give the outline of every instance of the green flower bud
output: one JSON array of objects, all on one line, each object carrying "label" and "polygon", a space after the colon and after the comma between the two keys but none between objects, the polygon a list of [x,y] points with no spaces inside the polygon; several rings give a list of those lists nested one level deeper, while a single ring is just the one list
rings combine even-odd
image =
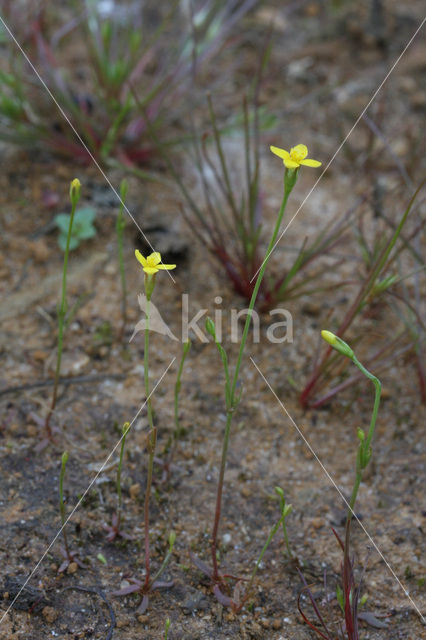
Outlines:
[{"label": "green flower bud", "polygon": [[290,193],[296,183],[298,175],[298,168],[294,169],[290,169],[286,168],[284,174],[284,186],[285,192]]},{"label": "green flower bud", "polygon": [[215,325],[213,321],[210,317],[207,317],[205,324],[206,331],[215,339],[216,334],[215,331]]},{"label": "green flower bud", "polygon": [[70,198],[72,206],[75,207],[77,204],[80,198],[80,193],[81,185],[80,181],[76,178],[74,179],[73,179],[70,185]]},{"label": "green flower bud", "polygon": [[322,338],[335,349],[343,355],[353,360],[354,354],[353,350],[346,343],[340,338],[331,332],[326,330],[322,330],[321,333]]},{"label": "green flower bud", "polygon": [[153,274],[149,274],[145,273],[145,277],[144,281],[146,297],[148,301],[151,299],[152,295],[155,285],[155,273]]},{"label": "green flower bud", "polygon": [[365,439],[365,432],[360,428],[358,428],[357,431],[357,436],[358,438],[362,443]]},{"label": "green flower bud", "polygon": [[274,489],[276,494],[282,499],[284,499],[284,493],[281,487],[276,486]]}]

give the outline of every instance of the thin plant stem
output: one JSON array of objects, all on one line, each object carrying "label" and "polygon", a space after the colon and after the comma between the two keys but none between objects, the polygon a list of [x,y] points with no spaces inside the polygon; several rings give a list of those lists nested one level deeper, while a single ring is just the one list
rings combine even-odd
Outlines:
[{"label": "thin plant stem", "polygon": [[51,404],[45,422],[45,427],[48,439],[52,440],[52,430],[50,424],[50,419],[55,409],[56,404],[61,365],[63,346],[64,326],[67,307],[66,296],[67,272],[70,244],[72,233],[72,229],[76,208],[79,198],[79,189],[76,197],[71,197],[71,211],[64,258],[62,280],[62,285],[61,304],[58,313],[58,342],[53,394]]},{"label": "thin plant stem", "polygon": [[144,338],[144,379],[145,391],[147,406],[147,410],[149,425],[151,432],[154,428],[153,419],[152,404],[150,396],[149,379],[149,332],[150,310],[150,298],[151,297],[147,296],[145,314],[146,312],[146,318]]},{"label": "thin plant stem", "polygon": [[285,516],[282,520],[282,523],[283,535],[287,551],[288,554],[291,559],[293,556],[290,546],[288,536],[287,530],[285,522]]},{"label": "thin plant stem", "polygon": [[272,236],[269,243],[266,253],[258,274],[251,298],[241,340],[239,351],[232,381],[229,386],[229,400],[227,406],[225,432],[223,442],[222,455],[217,490],[215,513],[212,534],[211,551],[213,567],[213,573],[212,577],[215,582],[219,581],[219,575],[217,559],[217,540],[220,521],[224,479],[229,442],[233,415],[238,401],[236,397],[236,389],[244,351],[254,307],[262,280],[273,248],[280,228],[289,196],[297,180],[297,171],[286,170],[284,177],[284,193],[279,213]]},{"label": "thin plant stem", "polygon": [[121,522],[122,500],[121,479],[121,475],[123,459],[126,437],[130,427],[130,425],[127,421],[123,426],[123,433],[121,443],[119,462],[117,470],[116,482],[117,494],[118,498],[117,515],[117,530],[120,531]]},{"label": "thin plant stem", "polygon": [[367,378],[373,382],[375,389],[375,399],[369,430],[366,439],[359,444],[360,449],[359,460],[357,460],[357,469],[356,478],[351,497],[346,521],[351,520],[359,488],[362,478],[363,469],[367,466],[371,452],[371,444],[375,429],[380,402],[381,394],[381,384],[379,379],[368,371],[354,355],[352,359],[353,362]]},{"label": "thin plant stem", "polygon": [[164,640],[168,640],[168,634],[171,623],[170,618],[167,618],[166,621],[165,627]]},{"label": "thin plant stem", "polygon": [[253,570],[245,593],[249,594],[253,584],[256,575],[263,557],[267,550],[273,538],[277,532],[280,527],[281,523],[285,520],[285,515],[283,514],[276,524],[272,528],[265,543],[257,560],[255,566]]},{"label": "thin plant stem", "polygon": [[181,388],[181,381],[185,360],[188,354],[192,342],[188,339],[183,346],[182,355],[177,375],[174,392],[174,410],[175,428],[175,432],[174,439],[176,440],[180,431],[179,408],[179,396]]},{"label": "thin plant stem", "polygon": [[[362,479],[363,471],[370,461],[372,452],[371,444],[375,429],[381,394],[381,384],[378,378],[369,372],[359,361],[353,353],[350,357],[352,361],[368,379],[373,382],[375,389],[375,399],[369,428],[366,438],[362,430],[358,430],[358,437],[360,441],[358,449],[356,465],[356,475],[348,509],[345,528],[345,533],[343,569],[342,578],[343,578],[344,610],[346,628],[350,633],[350,637],[357,638],[357,621],[356,617],[357,597],[353,591],[354,587],[353,569],[350,557],[350,537],[352,517],[359,489]],[[352,635],[353,631],[356,635]]]},{"label": "thin plant stem", "polygon": [[184,343],[183,347],[181,359],[178,370],[174,391],[174,416],[175,428],[168,446],[170,446],[165,464],[165,477],[168,477],[170,473],[170,469],[172,461],[177,445],[179,439],[181,435],[181,429],[179,415],[179,398],[181,387],[181,380],[185,361],[191,346],[191,342],[189,339]]},{"label": "thin plant stem", "polygon": [[169,562],[172,555],[176,537],[175,531],[171,531],[169,538],[169,547],[161,565],[153,577],[152,582],[154,584],[162,574],[166,568]]},{"label": "thin plant stem", "polygon": [[145,581],[144,588],[148,590],[150,579],[150,556],[149,533],[149,505],[152,483],[153,469],[156,440],[156,429],[153,423],[153,416],[149,385],[149,330],[150,308],[150,295],[147,295],[145,336],[144,345],[144,372],[145,392],[147,400],[147,408],[149,425],[148,442],[148,465],[147,480],[144,503],[144,518],[145,540]]},{"label": "thin plant stem", "polygon": [[62,454],[61,464],[61,468],[59,482],[60,511],[62,528],[62,532],[64,541],[64,545],[66,553],[68,559],[70,559],[70,554],[66,531],[65,528],[66,515],[65,512],[65,506],[63,496],[63,485],[67,461],[69,456],[67,451]]},{"label": "thin plant stem", "polygon": [[127,319],[127,288],[124,264],[123,238],[125,226],[126,226],[124,215],[124,203],[127,193],[128,186],[126,180],[122,180],[120,187],[120,196],[121,196],[119,212],[116,223],[116,229],[118,250],[118,254],[122,293],[121,304],[122,321],[121,334],[121,338],[123,338]]}]

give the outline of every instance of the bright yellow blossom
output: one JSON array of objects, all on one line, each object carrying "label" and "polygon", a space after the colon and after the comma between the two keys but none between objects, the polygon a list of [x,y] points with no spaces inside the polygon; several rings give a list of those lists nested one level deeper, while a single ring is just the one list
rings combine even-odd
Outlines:
[{"label": "bright yellow blossom", "polygon": [[145,273],[149,275],[154,275],[160,270],[171,270],[177,267],[176,265],[164,264],[161,261],[161,255],[159,252],[155,252],[150,255],[146,258],[141,254],[139,250],[135,250],[135,255],[137,259],[142,266]]},{"label": "bright yellow blossom", "polygon": [[274,146],[270,146],[271,152],[281,158],[286,168],[291,169],[297,169],[302,165],[312,167],[319,167],[323,163],[312,159],[307,159],[308,151],[306,146],[302,144],[299,144],[294,147],[289,152],[283,149]]}]

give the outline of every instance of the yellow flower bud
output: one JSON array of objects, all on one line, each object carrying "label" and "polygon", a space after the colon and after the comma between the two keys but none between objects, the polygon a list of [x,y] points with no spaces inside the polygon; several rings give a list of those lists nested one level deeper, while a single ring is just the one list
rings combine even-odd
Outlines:
[{"label": "yellow flower bud", "polygon": [[343,355],[353,360],[354,355],[353,351],[346,342],[345,342],[340,338],[331,332],[327,330],[322,330],[321,333],[322,338],[335,349]]},{"label": "yellow flower bud", "polygon": [[80,198],[80,194],[81,184],[78,178],[74,178],[76,179],[73,179],[70,185],[70,196],[71,204],[72,204],[74,208],[77,204]]}]

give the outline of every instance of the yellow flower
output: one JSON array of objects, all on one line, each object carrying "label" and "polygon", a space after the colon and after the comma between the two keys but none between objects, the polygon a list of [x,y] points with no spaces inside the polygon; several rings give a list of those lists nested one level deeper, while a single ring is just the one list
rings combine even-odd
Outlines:
[{"label": "yellow flower", "polygon": [[135,256],[142,266],[145,273],[149,275],[154,275],[160,270],[170,270],[174,269],[177,265],[170,265],[162,264],[161,259],[161,255],[159,252],[155,252],[150,255],[146,258],[142,256],[139,250],[135,250]]},{"label": "yellow flower", "polygon": [[283,149],[274,146],[270,146],[271,152],[281,158],[286,168],[291,169],[297,169],[302,165],[312,167],[319,167],[323,163],[312,159],[307,159],[308,151],[306,146],[302,144],[299,144],[294,147],[289,152]]}]

